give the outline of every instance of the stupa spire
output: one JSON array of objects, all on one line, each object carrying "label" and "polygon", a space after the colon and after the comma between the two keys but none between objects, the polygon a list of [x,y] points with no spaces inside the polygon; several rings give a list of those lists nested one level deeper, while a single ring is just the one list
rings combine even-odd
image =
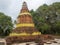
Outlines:
[{"label": "stupa spire", "polygon": [[23,2],[22,8],[20,13],[29,12],[28,7],[26,2]]}]

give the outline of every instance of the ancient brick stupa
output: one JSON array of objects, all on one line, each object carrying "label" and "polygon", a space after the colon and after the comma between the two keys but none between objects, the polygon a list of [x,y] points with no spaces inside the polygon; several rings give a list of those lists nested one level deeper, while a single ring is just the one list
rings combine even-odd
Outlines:
[{"label": "ancient brick stupa", "polygon": [[28,8],[27,9],[27,5],[25,1],[22,6],[21,13],[20,11],[18,18],[17,16],[17,21],[16,28],[11,32],[13,33],[9,33],[11,34],[6,38],[7,45],[9,45],[10,43],[10,45],[15,43],[19,43],[30,42],[37,42],[35,41],[39,40],[41,33],[42,32],[40,32],[36,29],[32,19],[31,13],[30,15]]}]

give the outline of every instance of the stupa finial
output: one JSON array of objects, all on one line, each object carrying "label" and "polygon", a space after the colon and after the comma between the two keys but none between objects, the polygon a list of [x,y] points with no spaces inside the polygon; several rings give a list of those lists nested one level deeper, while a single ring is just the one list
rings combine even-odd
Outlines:
[{"label": "stupa finial", "polygon": [[28,12],[29,12],[27,5],[28,4],[24,1],[22,6],[21,13]]}]

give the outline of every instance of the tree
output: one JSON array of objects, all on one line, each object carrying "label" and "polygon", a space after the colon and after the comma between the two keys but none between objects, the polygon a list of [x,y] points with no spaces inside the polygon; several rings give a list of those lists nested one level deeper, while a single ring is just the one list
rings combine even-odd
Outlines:
[{"label": "tree", "polygon": [[12,21],[11,17],[4,14],[5,13],[0,12],[0,36],[5,36],[9,35],[9,34],[11,31],[13,27]]},{"label": "tree", "polygon": [[60,27],[59,29],[60,25],[58,24],[60,24],[59,20],[60,22],[60,2],[56,2],[50,5],[44,4],[42,6],[38,7],[36,11],[32,10],[29,12],[31,13],[35,24],[37,29],[43,33],[44,34],[59,34],[60,32]]}]

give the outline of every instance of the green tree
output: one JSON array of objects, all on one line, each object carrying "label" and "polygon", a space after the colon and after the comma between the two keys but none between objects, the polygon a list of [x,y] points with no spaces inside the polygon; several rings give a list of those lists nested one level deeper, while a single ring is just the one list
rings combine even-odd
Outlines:
[{"label": "green tree", "polygon": [[5,15],[5,14],[0,12],[0,36],[5,36],[9,35],[9,34],[11,31],[13,27],[12,21],[10,16]]},{"label": "green tree", "polygon": [[46,34],[59,34],[60,32],[60,27],[59,29],[60,25],[59,27],[60,21],[59,23],[60,19],[60,2],[56,2],[50,5],[44,4],[42,6],[38,7],[39,8],[35,11],[31,10],[30,12],[32,15],[34,21],[37,29],[43,33]]}]

